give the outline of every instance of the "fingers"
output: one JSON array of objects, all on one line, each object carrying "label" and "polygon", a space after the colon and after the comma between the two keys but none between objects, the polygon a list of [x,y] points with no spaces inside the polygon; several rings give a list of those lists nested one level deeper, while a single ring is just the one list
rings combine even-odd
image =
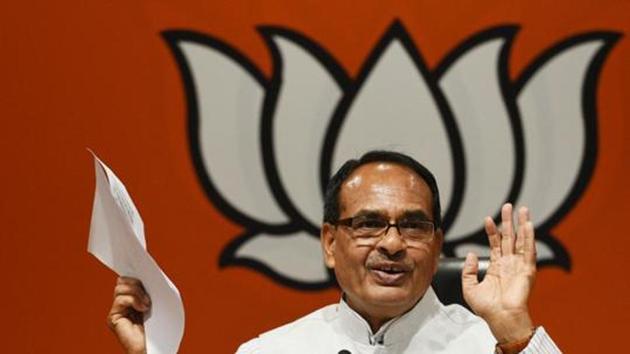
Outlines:
[{"label": "fingers", "polygon": [[515,239],[512,218],[512,206],[509,202],[503,205],[501,212],[501,217],[502,221],[501,226],[501,249],[502,255],[509,255],[514,253],[514,249]]},{"label": "fingers", "polygon": [[526,221],[524,228],[524,232],[523,253],[527,262],[535,266],[537,259],[535,241],[534,227],[532,221]]},{"label": "fingers", "polygon": [[518,214],[518,220],[519,224],[517,237],[515,245],[515,252],[524,256],[527,262],[535,265],[536,261],[536,252],[535,241],[534,228],[529,211],[526,207],[520,207]]},{"label": "fingers", "polygon": [[139,312],[145,312],[150,309],[150,305],[137,296],[126,294],[122,294],[116,296],[112,305],[112,313],[126,314],[132,309]]},{"label": "fingers", "polygon": [[114,298],[111,309],[108,316],[108,322],[111,328],[115,326],[117,321],[122,318],[126,318],[135,323],[141,323],[143,318],[142,314],[146,312],[150,309],[151,303],[150,299],[139,280],[127,277],[119,277],[114,290]]},{"label": "fingers", "polygon": [[515,253],[520,254],[524,254],[525,236],[526,231],[525,230],[526,225],[529,221],[529,210],[525,207],[519,207],[517,218],[518,222],[518,227],[516,236],[515,247]]},{"label": "fingers", "polygon": [[127,277],[119,277],[116,285],[114,291],[114,297],[121,295],[130,295],[137,298],[141,300],[141,302],[147,304],[145,305],[150,305],[150,298],[146,292],[142,284],[138,279]]},{"label": "fingers", "polygon": [[506,202],[501,209],[501,231],[498,230],[492,218],[486,217],[484,221],[485,230],[488,236],[490,247],[490,257],[491,261],[495,260],[504,255],[508,255],[512,254],[523,255],[529,263],[536,263],[536,253],[534,228],[528,207],[520,207],[517,215],[518,225],[518,229],[516,233],[514,231],[512,216],[512,205]]},{"label": "fingers", "polygon": [[475,286],[479,283],[477,276],[478,270],[478,259],[475,253],[469,252],[466,257],[466,258],[462,272],[462,289],[466,295],[467,290]]},{"label": "fingers", "polygon": [[501,255],[501,238],[499,234],[498,230],[494,222],[491,217],[486,217],[484,221],[485,230],[488,237],[490,248],[490,261],[496,261]]}]

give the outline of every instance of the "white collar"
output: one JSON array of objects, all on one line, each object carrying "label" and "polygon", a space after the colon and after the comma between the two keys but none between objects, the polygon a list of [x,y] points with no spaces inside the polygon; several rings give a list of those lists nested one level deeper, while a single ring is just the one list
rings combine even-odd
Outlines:
[{"label": "white collar", "polygon": [[350,307],[342,297],[339,306],[339,317],[340,329],[353,340],[366,345],[374,345],[379,344],[387,346],[399,342],[409,342],[414,334],[418,333],[420,329],[429,319],[437,314],[442,305],[430,286],[424,295],[412,309],[400,316],[392,319],[381,326],[377,333],[373,334],[370,326],[365,319]]}]

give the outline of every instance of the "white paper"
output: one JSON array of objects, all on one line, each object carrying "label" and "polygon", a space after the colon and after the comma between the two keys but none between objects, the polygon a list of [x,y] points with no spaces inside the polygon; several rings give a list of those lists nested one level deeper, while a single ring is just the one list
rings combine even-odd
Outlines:
[{"label": "white paper", "polygon": [[96,186],[88,246],[88,251],[103,263],[119,275],[133,277],[141,280],[151,299],[152,309],[145,317],[145,329],[147,350],[147,354],[172,354],[177,352],[184,332],[184,310],[179,291],[146,250],[143,222],[134,204],[121,181],[116,177],[112,171],[93,154],[96,174]]}]

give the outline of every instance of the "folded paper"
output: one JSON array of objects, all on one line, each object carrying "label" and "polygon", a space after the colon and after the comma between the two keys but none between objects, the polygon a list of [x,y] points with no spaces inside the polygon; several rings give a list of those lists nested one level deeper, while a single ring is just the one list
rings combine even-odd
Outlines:
[{"label": "folded paper", "polygon": [[139,213],[125,187],[110,169],[94,155],[96,178],[96,185],[88,246],[88,251],[108,267],[121,276],[138,278],[151,298],[152,310],[146,314],[144,323],[147,349],[147,354],[172,354],[177,352],[184,332],[184,309],[179,291],[147,251],[143,223]]}]

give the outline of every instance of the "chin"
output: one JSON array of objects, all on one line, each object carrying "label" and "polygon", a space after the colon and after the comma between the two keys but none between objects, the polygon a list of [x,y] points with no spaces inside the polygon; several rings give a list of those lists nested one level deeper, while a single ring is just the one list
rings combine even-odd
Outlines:
[{"label": "chin", "polygon": [[375,285],[370,291],[371,302],[375,305],[385,308],[391,308],[402,309],[405,311],[414,305],[420,297],[415,295],[408,289],[397,287],[387,287]]}]

